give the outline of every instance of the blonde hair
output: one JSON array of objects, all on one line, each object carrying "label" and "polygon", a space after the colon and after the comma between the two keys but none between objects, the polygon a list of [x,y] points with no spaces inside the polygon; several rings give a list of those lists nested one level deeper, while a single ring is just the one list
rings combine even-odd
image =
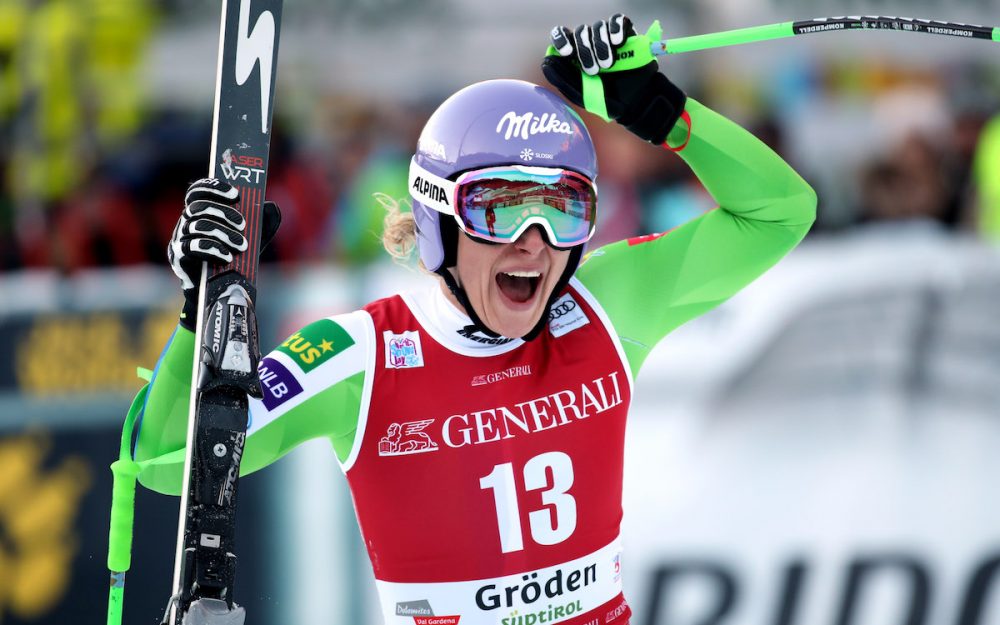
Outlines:
[{"label": "blonde hair", "polygon": [[[383,224],[382,243],[384,248],[397,263],[407,265],[416,246],[416,227],[411,205],[408,199],[398,200],[384,193],[378,192],[373,194],[373,198],[379,203],[386,212]],[[412,210],[404,210],[402,204],[406,203]]]}]

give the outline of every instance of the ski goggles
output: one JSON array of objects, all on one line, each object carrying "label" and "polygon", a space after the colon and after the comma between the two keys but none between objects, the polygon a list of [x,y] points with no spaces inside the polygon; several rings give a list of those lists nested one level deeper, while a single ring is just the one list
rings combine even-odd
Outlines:
[{"label": "ski goggles", "polygon": [[583,244],[592,237],[595,228],[597,195],[596,185],[585,176],[567,169],[512,165],[479,169],[463,173],[454,181],[440,177],[423,168],[412,159],[409,172],[409,192],[414,200],[437,211],[454,216],[460,228],[469,235],[495,243],[509,243],[514,241],[532,225],[539,225],[547,234],[550,245],[559,248],[570,248]]}]

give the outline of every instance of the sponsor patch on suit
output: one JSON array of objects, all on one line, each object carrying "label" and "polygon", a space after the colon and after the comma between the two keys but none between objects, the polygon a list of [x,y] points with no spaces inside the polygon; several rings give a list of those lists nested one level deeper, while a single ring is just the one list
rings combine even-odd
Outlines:
[{"label": "sponsor patch on suit", "polygon": [[306,373],[310,372],[354,344],[354,341],[343,327],[328,318],[311,323],[295,333],[276,349],[286,354]]},{"label": "sponsor patch on suit", "polygon": [[387,330],[383,333],[385,346],[385,368],[403,369],[420,367],[424,366],[419,331],[406,331],[400,334],[396,334]]},{"label": "sponsor patch on suit", "polygon": [[560,337],[576,329],[588,324],[589,320],[583,310],[570,293],[566,293],[552,304],[549,314],[549,327],[551,334],[555,337]]},{"label": "sponsor patch on suit", "polygon": [[267,410],[271,411],[302,392],[303,388],[293,374],[278,361],[272,358],[264,357],[258,367],[258,374],[263,392],[263,397],[262,401]]}]

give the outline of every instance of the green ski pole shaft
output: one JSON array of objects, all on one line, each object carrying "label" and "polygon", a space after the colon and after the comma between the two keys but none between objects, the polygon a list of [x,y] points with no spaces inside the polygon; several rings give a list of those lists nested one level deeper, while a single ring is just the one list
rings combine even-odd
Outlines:
[{"label": "green ski pole shaft", "polygon": [[943,35],[994,41],[1000,41],[1000,28],[960,23],[912,18],[880,16],[846,16],[793,21],[692,36],[668,39],[651,43],[651,50],[654,55],[668,55],[778,39],[813,33],[852,30],[882,30]]}]

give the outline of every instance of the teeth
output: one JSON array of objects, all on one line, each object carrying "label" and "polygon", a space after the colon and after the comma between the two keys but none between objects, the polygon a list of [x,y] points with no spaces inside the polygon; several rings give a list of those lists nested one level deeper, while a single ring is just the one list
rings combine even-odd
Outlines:
[{"label": "teeth", "polygon": [[512,271],[510,272],[504,272],[505,274],[513,277],[528,278],[536,278],[541,276],[540,272],[534,271]]}]

